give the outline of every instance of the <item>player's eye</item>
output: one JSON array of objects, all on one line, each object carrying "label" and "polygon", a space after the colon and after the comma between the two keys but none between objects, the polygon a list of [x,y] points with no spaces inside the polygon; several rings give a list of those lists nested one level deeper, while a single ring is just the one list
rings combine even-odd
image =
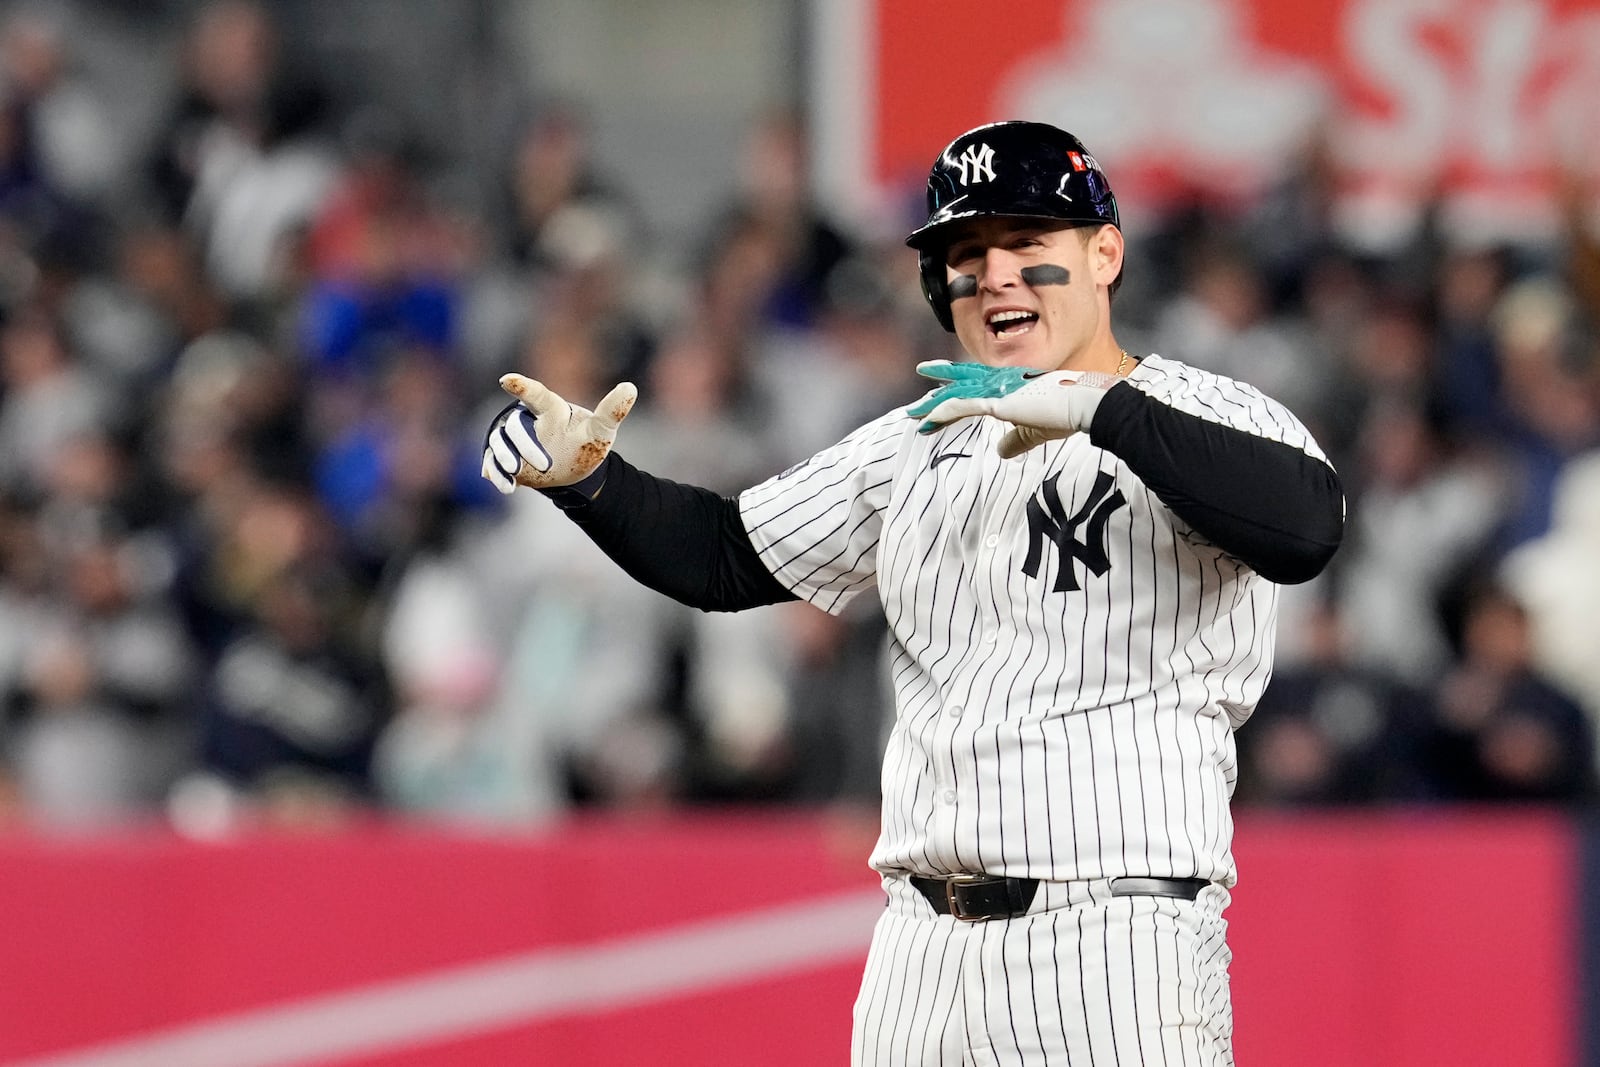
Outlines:
[{"label": "player's eye", "polygon": [[948,266],[959,269],[964,264],[971,264],[982,257],[982,249],[978,246],[970,244],[952,246],[947,252],[946,261]]}]

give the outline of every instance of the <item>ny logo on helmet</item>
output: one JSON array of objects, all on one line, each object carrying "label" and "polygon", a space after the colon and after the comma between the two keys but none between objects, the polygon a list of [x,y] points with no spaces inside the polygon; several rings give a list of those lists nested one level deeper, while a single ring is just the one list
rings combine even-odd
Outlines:
[{"label": "ny logo on helmet", "polygon": [[996,176],[993,166],[994,158],[994,151],[987,143],[979,145],[969,145],[955,161],[954,166],[960,169],[960,183],[965,186],[971,183],[995,180]]}]

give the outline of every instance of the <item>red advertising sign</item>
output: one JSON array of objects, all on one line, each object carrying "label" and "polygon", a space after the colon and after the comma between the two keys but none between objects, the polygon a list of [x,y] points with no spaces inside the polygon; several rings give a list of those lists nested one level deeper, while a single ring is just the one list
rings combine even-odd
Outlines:
[{"label": "red advertising sign", "polygon": [[1105,164],[1124,206],[1153,209],[1192,189],[1214,196],[1248,196],[1283,174],[1317,142],[1337,174],[1342,216],[1354,236],[1381,240],[1437,193],[1458,232],[1521,239],[1548,237],[1558,222],[1559,193],[1570,178],[1592,197],[1600,174],[1600,8],[1591,0],[1314,0],[1289,5],[1259,0],[1018,0],[993,9],[941,0],[877,0],[864,6],[827,0],[818,21],[817,74],[818,180],[838,198],[874,210],[917,191],[937,150],[964,129],[1004,117],[1050,121],[1079,135]]}]

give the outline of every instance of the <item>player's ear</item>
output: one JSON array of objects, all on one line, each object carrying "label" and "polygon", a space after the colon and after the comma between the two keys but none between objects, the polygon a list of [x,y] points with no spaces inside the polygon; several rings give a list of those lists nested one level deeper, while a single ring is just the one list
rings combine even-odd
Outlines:
[{"label": "player's ear", "polygon": [[1106,224],[1100,227],[1090,239],[1088,248],[1090,265],[1096,285],[1109,285],[1120,276],[1126,249],[1124,237],[1117,226]]}]

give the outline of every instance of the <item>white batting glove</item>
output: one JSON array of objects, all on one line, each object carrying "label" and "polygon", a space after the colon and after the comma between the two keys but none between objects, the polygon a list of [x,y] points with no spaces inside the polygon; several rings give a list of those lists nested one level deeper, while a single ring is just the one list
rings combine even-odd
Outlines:
[{"label": "white batting glove", "polygon": [[1120,380],[1117,376],[1098,372],[1020,370],[1016,368],[984,368],[984,372],[957,371],[974,365],[932,361],[917,365],[918,374],[952,383],[930,393],[911,413],[925,418],[921,431],[930,432],[963,418],[985,414],[1013,424],[996,447],[1001,458],[1014,458],[1047,441],[1063,439],[1077,432],[1088,430],[1105,391]]},{"label": "white batting glove", "polygon": [[497,415],[487,431],[481,475],[503,494],[511,494],[518,484],[539,490],[574,485],[595,470],[610,452],[620,422],[626,417],[638,397],[634,384],[625,381],[611,390],[593,411],[568,402],[538,381],[513,372],[500,378],[501,387],[518,400]]}]

